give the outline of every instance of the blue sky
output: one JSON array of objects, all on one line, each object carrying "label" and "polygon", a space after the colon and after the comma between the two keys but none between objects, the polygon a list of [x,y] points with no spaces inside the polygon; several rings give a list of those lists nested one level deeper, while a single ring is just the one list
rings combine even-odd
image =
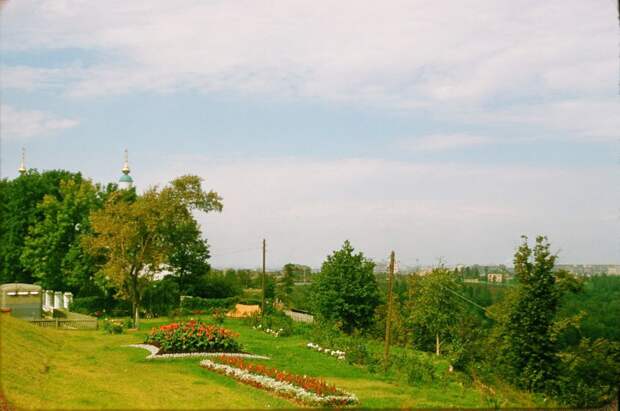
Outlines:
[{"label": "blue sky", "polygon": [[224,213],[198,217],[212,246],[215,266],[258,266],[260,239],[268,238],[270,267],[293,261],[316,266],[346,239],[371,257],[381,261],[394,248],[402,264],[434,264],[440,256],[449,263],[509,263],[521,235],[547,234],[562,263],[618,263],[620,250],[618,173],[620,116],[617,12],[612,1],[529,1],[502,2],[478,0],[448,6],[424,0],[377,2],[344,0],[337,3],[295,0],[289,2],[253,1],[108,2],[8,0],[0,12],[2,177],[15,177],[22,146],[26,148],[28,167],[79,170],[96,181],[117,180],[125,147],[129,150],[132,173],[139,188],[165,183],[179,174],[194,173],[206,178],[206,186],[224,196]]}]

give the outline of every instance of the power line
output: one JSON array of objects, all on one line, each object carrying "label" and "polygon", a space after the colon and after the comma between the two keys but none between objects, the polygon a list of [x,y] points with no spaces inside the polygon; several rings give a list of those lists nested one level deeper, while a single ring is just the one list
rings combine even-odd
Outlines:
[{"label": "power line", "polygon": [[488,309],[478,304],[474,301],[464,296],[449,288],[445,286],[442,286],[442,288],[446,289],[460,298],[468,302],[488,314]]}]

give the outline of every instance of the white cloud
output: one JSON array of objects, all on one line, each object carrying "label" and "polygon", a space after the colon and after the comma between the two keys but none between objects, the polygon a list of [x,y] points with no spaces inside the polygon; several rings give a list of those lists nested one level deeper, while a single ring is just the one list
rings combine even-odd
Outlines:
[{"label": "white cloud", "polygon": [[46,135],[66,129],[75,127],[79,124],[78,120],[55,117],[53,114],[41,111],[25,110],[20,110],[8,105],[2,104],[0,107],[0,119],[1,117],[0,129],[3,139],[9,140],[19,140]]},{"label": "white cloud", "polygon": [[0,73],[2,77],[2,88],[22,90],[30,92],[42,89],[65,89],[68,82],[74,81],[85,76],[84,70],[77,66],[51,69],[45,68],[37,68],[23,65],[13,66],[6,66],[0,66]]},{"label": "white cloud", "polygon": [[397,144],[401,147],[409,150],[422,151],[436,151],[451,150],[477,146],[492,144],[496,142],[494,139],[487,137],[462,134],[451,134],[447,135],[432,135],[416,137],[402,140]]},{"label": "white cloud", "polygon": [[[426,110],[442,120],[463,112],[483,113],[486,123],[501,123],[494,115],[499,107],[513,118],[522,117],[524,123],[533,123],[583,138],[608,139],[617,122],[601,115],[596,104],[584,104],[567,107],[565,102],[617,97],[617,19],[613,3],[607,0],[567,0],[500,2],[489,0],[473,0],[448,4],[425,0],[395,0],[378,4],[370,0],[346,0],[335,2],[317,2],[312,0],[209,2],[190,0],[172,3],[164,0],[86,2],[82,0],[22,0],[10,2],[4,11],[4,47],[10,51],[82,49],[97,53],[99,58],[87,65],[79,61],[63,68],[3,68],[8,75],[8,86],[29,89],[54,86],[63,82],[67,95],[82,97],[150,91],[167,93],[185,89],[209,92],[273,95],[282,98],[306,98],[396,110]],[[531,108],[523,107],[526,101],[537,101]],[[560,119],[570,114],[569,122]]]},{"label": "white cloud", "polygon": [[[509,124],[518,127],[528,125],[560,134],[562,138],[570,138],[578,140],[599,141],[618,141],[620,126],[620,102],[616,96],[606,98],[560,99],[544,103],[526,104],[516,104],[509,107],[484,111],[478,109],[455,115],[463,121],[477,123],[488,123]],[[565,132],[563,135],[557,132]]]},{"label": "white cloud", "polygon": [[609,215],[617,215],[618,192],[610,189],[618,177],[610,167],[575,169],[547,167],[485,166],[468,164],[434,164],[362,159],[318,160],[283,158],[225,161],[197,156],[172,159],[170,163],[151,168],[134,165],[135,180],[141,187],[169,180],[178,175],[192,173],[207,177],[206,186],[219,192],[224,198],[224,213],[199,217],[206,235],[213,247],[214,263],[219,266],[257,266],[260,260],[258,248],[261,238],[268,239],[268,265],[274,268],[292,260],[318,266],[325,256],[347,239],[372,258],[384,259],[393,248],[403,263],[434,263],[439,256],[445,256],[449,263],[502,262],[510,259],[521,234],[547,234],[555,249],[562,249],[561,262],[611,261],[616,252],[618,221],[610,221]]},{"label": "white cloud", "polygon": [[[417,102],[477,100],[497,97],[506,93],[517,96],[554,90],[590,89],[579,84],[593,85],[598,91],[606,79],[615,78],[616,23],[612,3],[602,0],[588,2],[555,0],[542,3],[534,1],[504,2],[477,0],[451,5],[423,0],[396,0],[378,5],[371,1],[349,0],[335,3],[298,0],[284,2],[268,1],[206,2],[188,1],[172,3],[160,0],[127,3],[120,0],[111,0],[94,4],[78,0],[55,1],[31,0],[10,3],[5,12],[7,47],[20,50],[76,48],[95,49],[113,55],[118,63],[101,63],[73,86],[73,94],[123,93],[133,90],[193,87],[204,90],[231,89],[241,92],[274,92],[285,95],[315,96],[335,100],[382,102],[405,106]],[[577,68],[588,69],[570,83],[565,80],[576,73]],[[115,88],[112,79],[120,80],[121,84]],[[95,87],[104,80],[104,87]]]}]

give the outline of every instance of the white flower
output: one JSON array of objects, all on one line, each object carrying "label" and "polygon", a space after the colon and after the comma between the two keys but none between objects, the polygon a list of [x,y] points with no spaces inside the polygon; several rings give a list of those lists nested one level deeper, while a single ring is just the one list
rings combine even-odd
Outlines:
[{"label": "white flower", "polygon": [[340,395],[331,395],[321,396],[297,386],[262,375],[254,374],[244,370],[223,364],[216,363],[209,360],[204,360],[199,364],[206,368],[220,372],[230,376],[243,382],[251,382],[268,389],[271,389],[277,392],[291,395],[304,402],[321,405],[328,405],[337,402],[342,402],[346,404],[350,404],[358,402],[357,397],[353,394],[344,392]]}]

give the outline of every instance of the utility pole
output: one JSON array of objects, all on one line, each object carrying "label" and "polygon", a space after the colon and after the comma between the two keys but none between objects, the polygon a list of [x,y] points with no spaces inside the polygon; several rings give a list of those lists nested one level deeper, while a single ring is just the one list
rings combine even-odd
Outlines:
[{"label": "utility pole", "polygon": [[391,334],[391,319],[392,315],[393,295],[392,291],[393,285],[393,280],[395,264],[395,254],[393,250],[390,255],[390,259],[388,271],[388,279],[387,302],[386,327],[385,336],[384,361],[384,370],[387,371],[388,367],[389,353]]},{"label": "utility pole", "polygon": [[267,240],[263,239],[262,244],[262,292],[261,315],[261,319],[264,315],[265,309],[265,302],[266,280],[265,278],[266,274],[266,241]]}]

